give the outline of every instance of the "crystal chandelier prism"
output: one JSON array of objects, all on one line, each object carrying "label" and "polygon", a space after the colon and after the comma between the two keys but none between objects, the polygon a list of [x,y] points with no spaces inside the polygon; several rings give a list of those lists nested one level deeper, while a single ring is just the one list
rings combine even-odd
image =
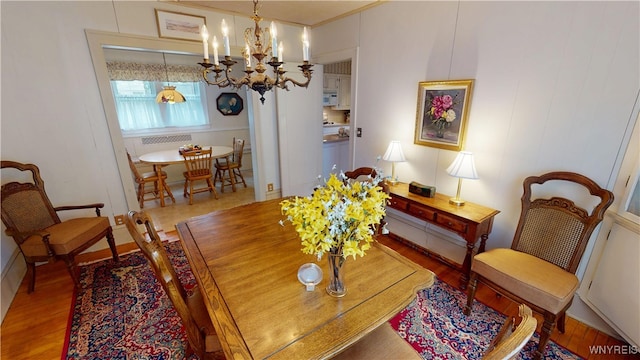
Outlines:
[{"label": "crystal chandelier prism", "polygon": [[[253,0],[254,12],[251,18],[255,23],[255,28],[247,28],[244,33],[245,47],[242,52],[245,63],[244,77],[236,78],[231,76],[232,66],[238,62],[231,58],[228,31],[224,18],[222,22],[222,28],[224,51],[224,59],[219,61],[218,56],[218,48],[217,37],[213,37],[212,45],[214,50],[213,63],[209,61],[208,51],[209,47],[208,42],[209,35],[206,26],[202,26],[201,34],[203,39],[204,51],[204,60],[200,65],[204,68],[202,73],[204,81],[209,85],[216,85],[221,88],[230,87],[239,89],[245,86],[259,93],[261,103],[264,104],[264,94],[276,87],[289,91],[288,84],[306,88],[310,82],[313,64],[309,64],[309,43],[307,30],[305,26],[303,33],[303,64],[298,66],[306,79],[304,83],[285,76],[286,72],[283,68],[283,48],[282,43],[278,44],[276,26],[272,21],[270,28],[261,28],[259,23],[262,19],[258,14],[258,0]],[[267,64],[273,68],[273,78],[267,74]]]}]

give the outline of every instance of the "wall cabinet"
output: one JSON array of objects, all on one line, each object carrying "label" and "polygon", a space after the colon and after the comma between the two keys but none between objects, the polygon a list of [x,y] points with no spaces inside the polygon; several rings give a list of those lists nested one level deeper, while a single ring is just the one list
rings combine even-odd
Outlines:
[{"label": "wall cabinet", "polygon": [[323,89],[323,90],[328,91],[338,91],[339,87],[339,79],[340,75],[334,74],[324,74]]},{"label": "wall cabinet", "polygon": [[[349,165],[349,140],[341,140],[343,141],[325,142],[323,145],[323,178],[327,179],[332,172],[338,174],[342,171],[346,171],[350,170]],[[332,171],[334,164],[337,168]]]},{"label": "wall cabinet", "polygon": [[337,104],[331,108],[335,110],[350,110],[351,86],[351,75],[335,74],[324,74],[323,89],[326,92],[333,92],[333,91],[337,92]]}]

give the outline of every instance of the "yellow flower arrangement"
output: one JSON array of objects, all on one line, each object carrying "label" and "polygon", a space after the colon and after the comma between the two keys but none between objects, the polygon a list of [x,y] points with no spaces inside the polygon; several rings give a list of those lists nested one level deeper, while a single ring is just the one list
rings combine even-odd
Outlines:
[{"label": "yellow flower arrangement", "polygon": [[312,195],[305,197],[297,197],[284,200],[280,203],[283,215],[287,216],[286,220],[294,226],[301,239],[303,252],[307,254],[315,254],[319,260],[325,253],[340,254],[345,258],[351,256],[355,259],[356,255],[364,256],[366,251],[371,247],[375,230],[385,215],[385,205],[389,196],[379,184],[383,180],[379,175],[366,181],[348,182],[342,172],[339,178],[333,173],[323,186],[316,187]]}]

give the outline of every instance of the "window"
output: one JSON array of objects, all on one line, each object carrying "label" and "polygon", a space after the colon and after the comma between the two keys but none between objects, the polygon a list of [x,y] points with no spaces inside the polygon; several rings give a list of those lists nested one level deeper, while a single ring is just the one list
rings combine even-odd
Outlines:
[{"label": "window", "polygon": [[121,130],[125,133],[141,132],[166,128],[202,127],[209,124],[207,113],[206,96],[204,85],[200,82],[171,82],[170,85],[175,86],[177,90],[185,96],[186,101],[182,103],[168,104],[156,102],[156,95],[168,83],[157,81],[129,80],[112,80],[111,85]]}]

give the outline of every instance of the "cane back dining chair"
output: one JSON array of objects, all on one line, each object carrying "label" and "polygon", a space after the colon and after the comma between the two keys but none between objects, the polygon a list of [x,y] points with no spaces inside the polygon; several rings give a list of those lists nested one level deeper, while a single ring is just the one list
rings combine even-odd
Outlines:
[{"label": "cane back dining chair", "polygon": [[[360,167],[350,171],[344,172],[345,178],[345,182],[356,181],[369,181],[377,176],[377,172],[374,168],[368,167]],[[389,193],[389,187],[386,181],[381,181],[379,184],[385,192]]]},{"label": "cane back dining chair", "polygon": [[[544,356],[545,348],[553,329],[557,325],[560,332],[565,333],[565,313],[571,304],[579,283],[575,273],[588,241],[594,229],[601,221],[605,211],[613,201],[613,194],[597,185],[594,181],[582,175],[570,172],[552,172],[539,176],[526,177],[523,184],[524,192],[521,199],[522,210],[512,243],[511,248],[497,248],[475,255],[472,262],[465,314],[470,315],[478,281],[483,282],[498,292],[520,303],[524,303],[543,316],[544,320],[539,343],[534,357],[538,359]],[[551,180],[565,196],[542,196],[541,186]],[[589,191],[591,204],[597,200],[591,212],[577,205],[575,201],[586,202],[586,195],[579,194],[575,188]],[[545,186],[545,194],[549,194],[550,186]],[[571,184],[572,191],[568,191],[567,184]]]},{"label": "cane back dining chair", "polygon": [[519,323],[516,323],[515,317],[508,317],[507,320],[496,337],[492,342],[482,358],[485,360],[501,360],[514,359],[525,346],[532,336],[536,329],[537,325],[537,320],[533,316],[532,311],[526,304],[520,304],[518,310]]},{"label": "cane back dining chair", "polygon": [[[221,351],[221,346],[219,340],[207,311],[203,298],[197,285],[187,294],[170,260],[156,231],[151,217],[143,211],[139,212],[129,211],[126,221],[126,225],[129,232],[149,263],[156,276],[180,317],[187,334],[187,338],[192,350],[197,354],[200,359],[212,359],[215,352]],[[146,235],[138,229],[138,225],[142,225]]]},{"label": "cane back dining chair", "polygon": [[[241,172],[243,151],[245,142],[243,139],[239,139],[233,138],[233,153],[223,158],[217,158],[215,164],[216,171],[215,175],[214,184],[216,184],[218,180],[221,182],[221,192],[224,192],[224,186],[227,184],[231,185],[233,193],[236,191],[236,184],[242,182],[245,188],[247,187],[245,180]],[[238,181],[239,178],[242,181]]]},{"label": "cane back dining chair", "polygon": [[[169,197],[175,204],[175,199],[170,188],[166,183],[167,174],[162,170],[160,179],[156,171],[140,173],[132,159],[130,154],[127,151],[128,162],[136,183],[138,185],[137,190],[137,197],[139,202],[140,208],[144,208],[144,200],[153,200],[158,199],[162,196]],[[163,181],[163,194],[159,194],[159,188],[158,183]],[[153,194],[153,198],[144,198],[148,194]],[[153,187],[146,186],[151,183]]]},{"label": "cane back dining chair", "polygon": [[[218,199],[218,195],[215,189],[213,181],[212,162],[212,148],[199,150],[187,151],[182,153],[184,160],[186,170],[183,174],[185,179],[184,188],[184,196],[189,198],[189,205],[193,204],[193,194],[208,191],[213,193],[216,199]],[[194,184],[198,181],[205,181],[207,186],[198,188],[194,187]]]},{"label": "cane back dining chair", "polygon": [[365,180],[376,177],[377,173],[375,169],[370,167],[360,167],[350,171],[343,172],[347,181]]},{"label": "cane back dining chair", "polygon": [[[377,176],[377,172],[374,168],[370,167],[360,167],[350,171],[344,172],[344,183],[347,184],[348,182],[359,181],[370,181]],[[375,231],[379,234],[388,234],[389,232],[386,227],[387,223],[383,217],[380,224]],[[381,181],[379,184],[382,188],[384,192],[388,194],[390,190],[388,185],[385,181]]]},{"label": "cane back dining chair", "polygon": [[[75,206],[53,206],[45,191],[44,182],[41,178],[39,168],[33,164],[24,164],[12,161],[1,161],[1,169],[13,169],[19,171],[21,178],[30,174],[32,181],[23,183],[14,181],[1,185],[1,217],[6,229],[6,233],[14,239],[23,255],[27,266],[28,292],[33,292],[35,287],[36,262],[54,261],[60,259],[65,261],[69,273],[76,287],[80,287],[80,281],[74,257],[103,238],[107,239],[114,261],[119,260],[110,223],[108,217],[100,217],[100,210],[105,204],[99,203]],[[59,217],[58,212],[79,209],[95,209],[97,217],[79,217],[63,220]]]}]

